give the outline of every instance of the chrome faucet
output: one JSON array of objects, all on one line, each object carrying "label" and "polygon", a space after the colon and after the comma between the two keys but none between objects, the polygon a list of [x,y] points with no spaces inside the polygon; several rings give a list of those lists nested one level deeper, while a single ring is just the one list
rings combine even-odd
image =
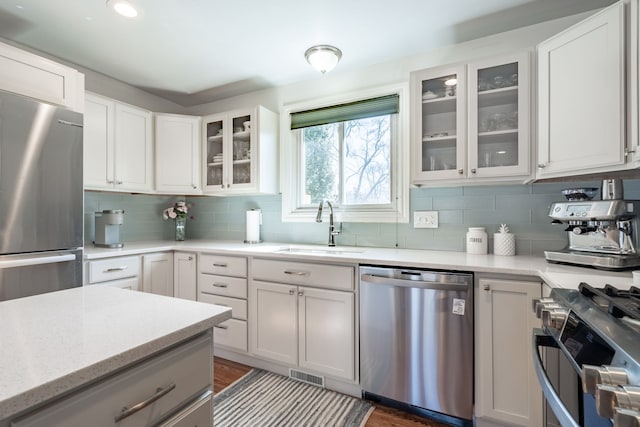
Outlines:
[{"label": "chrome faucet", "polygon": [[316,222],[322,223],[322,218],[323,206],[325,203],[328,205],[330,213],[329,218],[329,234],[328,247],[336,247],[335,240],[335,236],[340,234],[342,230],[342,223],[340,223],[340,230],[335,230],[334,221],[334,217],[333,206],[328,200],[324,200],[320,202],[316,218]]}]

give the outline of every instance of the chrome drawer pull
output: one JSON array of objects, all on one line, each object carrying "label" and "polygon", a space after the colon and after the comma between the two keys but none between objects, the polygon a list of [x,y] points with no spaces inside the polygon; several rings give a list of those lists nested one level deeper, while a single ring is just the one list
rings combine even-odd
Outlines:
[{"label": "chrome drawer pull", "polygon": [[224,330],[228,329],[228,326],[221,325],[217,325],[213,327],[216,328]]},{"label": "chrome drawer pull", "polygon": [[213,263],[214,268],[215,267],[220,267],[225,268],[229,265],[225,264],[217,263]]},{"label": "chrome drawer pull", "polygon": [[310,273],[308,272],[302,271],[298,271],[286,270],[285,269],[284,274],[290,275],[303,276],[309,276]]},{"label": "chrome drawer pull", "polygon": [[221,283],[213,283],[213,286],[216,287],[223,288],[227,288],[228,286],[227,284]]},{"label": "chrome drawer pull", "polygon": [[106,270],[103,271],[108,273],[109,272],[122,271],[127,269],[129,267],[125,266],[120,267],[110,268]]},{"label": "chrome drawer pull", "polygon": [[173,383],[164,389],[160,387],[156,389],[155,393],[147,399],[143,401],[132,406],[131,408],[123,407],[120,414],[114,418],[114,422],[117,423],[143,409],[152,404],[176,388],[176,384]]}]

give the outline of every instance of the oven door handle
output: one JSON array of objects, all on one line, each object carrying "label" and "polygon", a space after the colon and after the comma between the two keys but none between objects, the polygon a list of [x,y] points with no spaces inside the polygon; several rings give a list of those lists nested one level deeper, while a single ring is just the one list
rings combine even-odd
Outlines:
[{"label": "oven door handle", "polygon": [[539,351],[539,347],[558,347],[554,339],[548,335],[540,328],[533,329],[532,339],[533,365],[544,395],[548,403],[562,427],[580,427],[573,418],[570,413],[564,405],[561,400],[550,381],[544,369],[543,363]]}]

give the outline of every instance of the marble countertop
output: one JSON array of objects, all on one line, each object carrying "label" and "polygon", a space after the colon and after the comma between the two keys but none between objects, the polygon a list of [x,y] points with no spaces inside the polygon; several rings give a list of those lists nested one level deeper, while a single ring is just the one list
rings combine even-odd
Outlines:
[{"label": "marble countertop", "polygon": [[11,417],[35,405],[46,401],[204,331],[229,318],[232,311],[226,307],[103,286],[95,285],[0,302],[0,404],[0,420]]},{"label": "marble countertop", "polygon": [[[330,248],[326,246],[268,242],[256,244],[246,244],[235,241],[201,240],[188,240],[183,242],[167,241],[153,241],[126,243],[124,248],[116,249],[97,248],[89,246],[85,247],[84,256],[88,260],[165,251],[215,252],[231,255],[258,256],[336,263],[369,264],[463,271],[488,274],[501,274],[538,277],[553,287],[577,288],[578,284],[583,281],[598,287],[608,283],[624,289],[632,285],[632,275],[630,271],[614,272],[589,268],[548,263],[542,256],[518,256],[472,255],[464,252],[341,246]],[[324,250],[327,252],[305,253],[277,253],[286,248]]]}]

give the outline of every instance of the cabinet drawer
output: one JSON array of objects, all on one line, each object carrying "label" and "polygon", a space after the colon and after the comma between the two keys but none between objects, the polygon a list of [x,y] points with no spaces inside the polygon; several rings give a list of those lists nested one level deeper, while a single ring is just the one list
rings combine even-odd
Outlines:
[{"label": "cabinet drawer", "polygon": [[291,284],[346,290],[354,290],[354,267],[346,266],[329,265],[276,260],[254,259],[252,263],[253,279],[273,282]]},{"label": "cabinet drawer", "polygon": [[201,254],[199,260],[200,272],[205,273],[241,277],[247,277],[247,259],[243,257],[233,257],[208,254]]},{"label": "cabinet drawer", "polygon": [[[11,427],[59,427],[92,425],[99,426],[115,425],[122,427],[152,425],[172,414],[178,408],[188,404],[193,397],[211,389],[212,379],[212,350],[211,335],[207,334],[177,348],[161,354],[147,361],[75,393],[35,413],[11,423]],[[152,403],[118,422],[114,419],[122,414],[122,409],[131,407],[163,392],[167,392]]]},{"label": "cabinet drawer", "polygon": [[134,290],[139,290],[139,277],[131,277],[129,278],[121,279],[103,282],[94,285],[110,286],[114,287],[118,287],[123,289]]},{"label": "cabinet drawer", "polygon": [[213,425],[212,418],[213,410],[212,393],[208,391],[203,397],[167,421],[159,425],[159,427],[209,427]]},{"label": "cabinet drawer", "polygon": [[247,299],[247,279],[200,273],[198,279],[198,289],[199,293],[204,293],[223,296]]},{"label": "cabinet drawer", "polygon": [[230,319],[219,324],[214,327],[214,345],[227,347],[245,352],[247,351],[247,322],[242,320]]},{"label": "cabinet drawer", "polygon": [[232,318],[237,319],[243,320],[247,320],[247,301],[243,299],[232,298],[204,293],[200,293],[198,296],[198,301],[213,304],[229,307],[232,309]]},{"label": "cabinet drawer", "polygon": [[124,257],[104,259],[102,260],[90,261],[89,266],[89,283],[97,283],[117,279],[138,276],[140,272],[140,257],[136,256],[131,257]]}]

